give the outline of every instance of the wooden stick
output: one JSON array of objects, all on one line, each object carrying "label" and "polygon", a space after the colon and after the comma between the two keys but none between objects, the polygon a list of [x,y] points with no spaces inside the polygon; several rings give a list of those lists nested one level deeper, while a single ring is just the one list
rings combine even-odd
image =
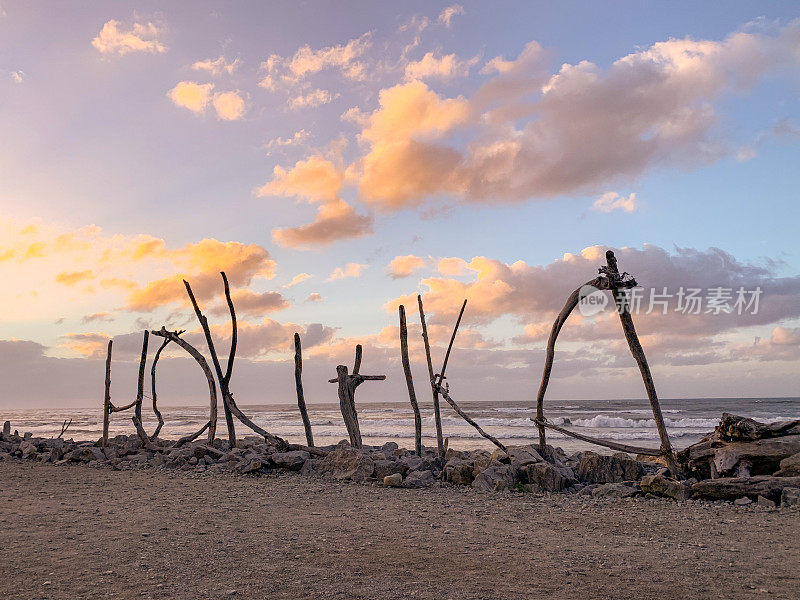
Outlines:
[{"label": "wooden stick", "polygon": [[140,362],[139,368],[137,393],[135,407],[135,414],[141,425],[142,411],[142,405],[144,393],[144,382],[149,336],[149,331],[145,330],[143,340]]},{"label": "wooden stick", "polygon": [[354,365],[352,375],[358,375],[359,373],[362,361],[363,349],[361,344],[357,344],[355,348],[355,354]]},{"label": "wooden stick", "polygon": [[157,406],[156,375],[156,368],[162,351],[170,342],[170,338],[164,338],[162,344],[158,349],[155,354],[151,368],[151,390],[153,411],[157,418],[158,424],[154,432],[150,437],[151,440],[156,440],[164,424],[164,420],[162,415]]},{"label": "wooden stick", "polygon": [[465,299],[463,303],[456,322],[444,359],[442,367],[438,377],[438,383],[440,386],[445,378],[445,373],[447,365],[454,342],[465,308],[467,304],[467,299]]},{"label": "wooden stick", "polygon": [[217,408],[218,404],[217,397],[216,385],[213,374],[207,362],[201,353],[193,346],[180,337],[182,331],[168,331],[163,325],[160,331],[151,331],[153,335],[162,337],[169,340],[182,348],[195,359],[205,374],[209,386],[210,406],[210,414],[208,432],[209,444],[213,444],[215,433],[217,418]]},{"label": "wooden stick", "polygon": [[435,377],[432,364],[430,345],[427,330],[425,315],[423,305],[422,296],[418,294],[418,304],[422,330],[422,335],[424,343],[428,370],[432,393],[437,442],[438,451],[440,456],[445,456],[445,447],[443,439],[440,409],[439,402],[439,394],[435,384]]},{"label": "wooden stick", "polygon": [[[661,442],[661,452],[674,476],[678,476],[679,472],[661,410],[654,383],[643,349],[636,333],[630,312],[624,288],[614,285],[613,294],[624,333],[631,352],[638,365],[648,396]],[[616,284],[619,273],[615,256],[612,250],[607,250],[606,255],[609,278]]]},{"label": "wooden stick", "polygon": [[401,358],[402,362],[411,405],[414,413],[415,429],[415,449],[418,456],[422,456],[421,428],[422,426],[420,413],[415,393],[410,365],[408,346],[406,317],[404,305],[399,305],[400,336]]},{"label": "wooden stick", "polygon": [[72,422],[72,418],[70,418],[68,423],[66,419],[65,419],[63,425],[62,423],[61,431],[57,437],[56,439],[60,439],[67,430],[71,424]]},{"label": "wooden stick", "polygon": [[540,421],[537,417],[534,421],[540,426],[555,430],[569,436],[594,444],[625,452],[642,454],[652,456],[658,456],[662,455],[661,450],[657,449],[637,447],[606,440],[602,440],[581,434],[572,431],[556,425],[544,419]]},{"label": "wooden stick", "polygon": [[230,383],[234,361],[238,338],[238,332],[237,321],[234,306],[231,298],[229,284],[226,274],[222,271],[221,274],[223,280],[225,297],[228,305],[232,323],[232,331],[230,348],[229,353],[229,357],[224,378],[226,385]]},{"label": "wooden stick", "polygon": [[228,434],[229,443],[232,449],[236,444],[236,437],[235,426],[228,396],[225,392],[224,385],[224,377],[222,371],[214,345],[207,319],[202,313],[196,300],[189,283],[184,279],[184,284],[192,304],[195,313],[200,323],[204,333],[207,345],[209,349],[218,379],[222,396]]},{"label": "wooden stick", "polygon": [[196,432],[182,437],[177,440],[173,446],[176,448],[193,441],[199,437],[204,431],[210,427],[211,421],[205,423],[201,429]]},{"label": "wooden stick", "polygon": [[113,340],[109,339],[107,347],[107,355],[105,369],[105,390],[103,412],[103,423],[102,446],[106,447],[108,443],[111,408],[111,397],[110,393],[111,379],[111,366],[112,346]]},{"label": "wooden stick", "polygon": [[448,386],[440,389],[441,395],[460,416],[477,430],[479,434],[491,442],[506,453],[508,449],[502,443],[482,429],[468,414],[464,412],[450,396]]},{"label": "wooden stick", "polygon": [[312,429],[305,402],[302,381],[302,357],[301,340],[298,332],[294,333],[295,359],[295,376],[297,400],[303,423],[306,437],[307,445],[314,448]]},{"label": "wooden stick", "polygon": [[126,405],[119,407],[114,406],[113,403],[110,406],[109,412],[111,413],[122,412],[136,406],[138,401],[135,400],[130,403]]}]

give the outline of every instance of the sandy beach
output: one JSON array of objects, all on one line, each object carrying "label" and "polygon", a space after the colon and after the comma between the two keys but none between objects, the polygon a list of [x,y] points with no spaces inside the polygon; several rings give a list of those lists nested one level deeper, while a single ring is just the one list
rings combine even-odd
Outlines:
[{"label": "sandy beach", "polygon": [[679,502],[663,499],[595,499],[584,496],[486,493],[463,487],[395,489],[287,474],[257,477],[148,470],[123,472],[90,467],[7,461],[0,463],[2,481],[0,587],[2,597],[50,599],[73,598],[381,598],[512,598],[545,596],[557,598],[796,598],[800,582],[800,514],[795,508],[772,510],[721,503]]}]

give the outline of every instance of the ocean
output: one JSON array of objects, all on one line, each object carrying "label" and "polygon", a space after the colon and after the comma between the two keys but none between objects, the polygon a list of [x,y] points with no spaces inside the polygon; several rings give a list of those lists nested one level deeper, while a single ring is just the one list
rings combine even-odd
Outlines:
[{"label": "ocean", "polygon": [[[544,414],[553,422],[592,437],[640,446],[657,448],[660,442],[647,400],[546,401]],[[800,418],[800,398],[699,398],[695,399],[662,399],[661,407],[673,446],[680,449],[697,442],[717,425],[722,412],[729,412],[767,422]],[[80,440],[100,439],[102,428],[102,410],[99,405],[91,408],[47,409],[0,409],[0,421],[11,420],[12,430],[44,437],[58,435],[63,419],[74,419],[65,437]],[[535,415],[535,402],[492,402],[472,401],[458,404],[488,432],[507,445],[523,445],[537,442],[537,430],[530,418]],[[360,427],[364,443],[378,445],[393,440],[402,447],[413,448],[414,426],[413,413],[409,403],[364,403],[357,405]],[[240,406],[258,425],[292,442],[306,443],[302,422],[296,405]],[[311,404],[308,408],[316,445],[333,444],[347,437],[338,404]],[[162,437],[176,438],[199,429],[207,420],[207,407],[168,406],[159,407],[165,420]],[[467,449],[492,446],[442,400],[441,407],[443,432],[452,448]],[[562,447],[567,453],[591,448],[604,454],[612,451],[548,430],[548,442]],[[423,444],[433,448],[436,444],[432,404],[421,402]],[[135,433],[130,418],[131,411],[112,414],[110,435]],[[146,431],[153,431],[156,421],[146,400],[143,418]],[[220,404],[217,432],[219,437],[225,437],[226,433],[223,411]],[[246,436],[250,430],[237,422],[237,431]]]}]

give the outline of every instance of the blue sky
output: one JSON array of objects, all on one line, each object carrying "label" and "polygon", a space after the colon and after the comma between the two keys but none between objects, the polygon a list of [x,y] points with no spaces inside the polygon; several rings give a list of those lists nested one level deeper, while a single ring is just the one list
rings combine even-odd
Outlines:
[{"label": "blue sky", "polygon": [[[438,259],[479,257],[560,274],[564,255],[593,247],[629,248],[641,282],[658,288],[662,275],[679,284],[681,272],[695,273],[721,249],[731,257],[707,284],[771,282],[780,291],[768,318],[719,328],[709,320],[694,335],[671,339],[671,323],[652,324],[653,353],[675,363],[666,374],[688,369],[704,385],[676,390],[680,394],[725,395],[707,381],[729,381],[728,369],[766,369],[772,394],[795,394],[800,341],[796,229],[800,123],[800,8],[784,3],[731,2],[723,10],[711,3],[359,3],[297,2],[55,4],[4,0],[0,4],[0,207],[8,221],[4,277],[18,283],[4,300],[13,307],[0,322],[0,339],[38,343],[42,359],[97,361],[101,340],[151,327],[192,323],[184,300],[158,291],[169,276],[204,277],[211,262],[195,246],[205,239],[257,248],[269,255],[252,272],[242,267],[237,286],[260,296],[263,313],[246,316],[254,328],[272,327],[246,360],[285,361],[290,330],[317,324],[327,329],[314,356],[329,368],[360,338],[394,366],[396,352],[388,342],[395,299],[421,291],[442,304],[458,283],[484,307],[466,321],[481,338],[464,351],[536,357],[543,347],[543,338],[518,339],[523,329],[550,323],[561,299],[524,304],[522,283],[465,267],[460,274],[443,273]],[[586,377],[606,372],[631,382],[631,370],[602,361],[581,367],[581,352],[597,357],[618,351],[592,336],[566,343],[576,365],[564,394],[587,393]],[[316,223],[321,206],[372,220],[370,227],[343,233],[341,218],[325,239],[314,237],[302,245],[285,243],[272,231]],[[144,236],[161,241],[164,248],[142,263],[133,249],[113,254],[125,281],[113,288],[103,251],[140,244]],[[569,281],[542,280],[542,293],[557,295],[592,277],[596,268],[587,257],[576,262]],[[81,251],[58,249],[53,236],[99,227]],[[600,139],[614,154],[631,139],[652,157],[592,155],[591,145]],[[219,258],[213,269],[241,267],[241,254],[227,246],[203,250]],[[181,82],[206,89],[202,107],[193,109],[175,92]],[[405,277],[386,270],[395,256],[418,257],[419,266]],[[587,147],[566,133],[574,106],[586,102],[579,116]],[[321,185],[320,175],[297,168],[313,159],[340,185]],[[598,199],[611,192],[630,203],[605,212]],[[674,273],[649,260],[651,247],[664,250]],[[427,154],[421,165],[399,151],[408,142]],[[214,102],[227,93],[237,106],[225,118]],[[631,123],[613,123],[615,103],[631,111]],[[316,107],[292,105],[308,93],[323,94]],[[149,290],[161,299],[134,306],[133,295]],[[195,62],[219,59],[230,69],[194,68]],[[44,248],[43,255],[26,258],[32,234]],[[480,99],[491,84],[507,85],[484,105]],[[362,265],[345,278],[328,280],[349,264]],[[743,264],[763,268],[759,275],[738,276]],[[283,287],[301,272],[314,276],[294,287]],[[283,295],[281,309],[269,304],[266,291]],[[525,48],[533,41],[542,47],[525,63]],[[110,22],[116,35],[93,44]],[[758,345],[757,359],[746,357],[745,345]],[[691,263],[678,249],[699,251]],[[403,118],[375,125],[394,111]],[[42,228],[38,234],[22,233],[31,223]],[[134,49],[125,46],[125,35],[137,38]],[[307,71],[291,71],[303,56]],[[218,292],[208,292],[206,303],[218,302]],[[520,111],[511,118],[492,110]],[[506,291],[493,303],[487,294]],[[704,355],[696,365],[686,357]]]}]

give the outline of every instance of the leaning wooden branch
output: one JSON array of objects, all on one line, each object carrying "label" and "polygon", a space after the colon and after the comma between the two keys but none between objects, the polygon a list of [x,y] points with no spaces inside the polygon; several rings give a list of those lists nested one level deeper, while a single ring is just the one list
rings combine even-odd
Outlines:
[{"label": "leaning wooden branch", "polygon": [[103,431],[101,441],[101,446],[106,447],[108,442],[110,418],[111,398],[110,394],[111,378],[111,366],[112,346],[113,342],[110,338],[107,345],[107,354],[105,366],[105,388],[103,412]]},{"label": "leaning wooden branch", "polygon": [[449,396],[449,384],[445,384],[444,387],[439,386],[439,392],[444,399],[448,402],[455,412],[476,429],[480,435],[491,442],[496,446],[505,452],[507,452],[506,446],[482,429],[468,414],[463,411],[453,399]]},{"label": "leaning wooden branch", "polygon": [[399,330],[401,353],[401,358],[411,405],[414,413],[415,429],[415,451],[418,456],[422,456],[421,427],[421,418],[414,388],[410,364],[408,347],[406,315],[404,305],[399,305],[399,318],[400,326]]},{"label": "leaning wooden branch", "polygon": [[70,418],[68,422],[66,419],[65,419],[62,425],[61,430],[56,439],[60,439],[67,430],[71,424],[72,422],[72,418]]},{"label": "leaning wooden branch", "polygon": [[554,424],[545,419],[541,421],[537,417],[534,421],[537,425],[542,426],[575,438],[584,441],[619,451],[646,455],[651,456],[660,456],[662,453],[660,449],[646,448],[638,447],[619,443],[607,440],[603,440],[580,434]]},{"label": "leaning wooden branch", "polygon": [[143,341],[138,376],[138,381],[136,401],[134,406],[135,416],[141,425],[142,415],[142,406],[144,394],[144,383],[149,337],[149,331],[145,330],[143,336]]},{"label": "leaning wooden branch", "polygon": [[445,456],[445,446],[443,438],[439,399],[439,394],[436,385],[434,372],[432,364],[431,352],[430,347],[424,310],[422,296],[418,294],[417,298],[426,358],[432,394],[437,443],[437,448],[440,456]]}]

